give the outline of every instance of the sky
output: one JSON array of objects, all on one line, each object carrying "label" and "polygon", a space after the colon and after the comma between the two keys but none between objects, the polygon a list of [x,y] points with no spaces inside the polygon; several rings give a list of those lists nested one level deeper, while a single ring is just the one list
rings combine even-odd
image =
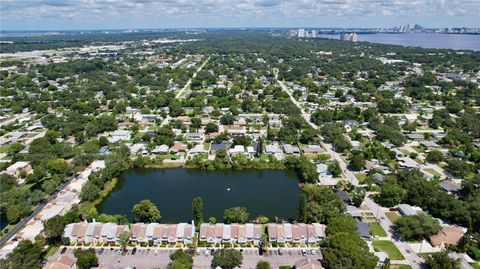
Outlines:
[{"label": "sky", "polygon": [[240,27],[350,27],[390,27],[409,24],[420,24],[427,28],[448,27],[480,27],[480,0],[123,0],[122,0],[0,0],[0,30],[81,30],[163,28],[217,28]]}]

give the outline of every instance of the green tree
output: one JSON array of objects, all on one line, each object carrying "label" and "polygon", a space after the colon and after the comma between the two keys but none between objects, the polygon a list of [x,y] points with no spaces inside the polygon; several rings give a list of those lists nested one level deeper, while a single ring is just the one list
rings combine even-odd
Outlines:
[{"label": "green tree", "polygon": [[427,161],[432,163],[436,163],[440,162],[444,160],[444,157],[442,152],[438,150],[433,150],[429,152],[428,151],[426,158]]},{"label": "green tree", "polygon": [[299,221],[301,222],[305,222],[306,220],[307,209],[308,203],[308,199],[305,193],[301,193],[300,195],[299,204]]},{"label": "green tree", "polygon": [[331,235],[339,233],[346,233],[355,234],[357,229],[357,224],[356,220],[352,217],[348,215],[340,215],[333,217],[328,220],[327,230],[329,235]]},{"label": "green tree", "polygon": [[346,208],[341,198],[328,187],[321,187],[315,184],[305,184],[303,187],[303,191],[306,195],[308,199],[305,222],[313,222],[326,223],[329,218],[337,216],[337,215],[345,212]]},{"label": "green tree", "polygon": [[79,269],[87,269],[98,266],[98,259],[97,257],[94,249],[81,249],[76,251],[74,255],[77,259],[76,264]]},{"label": "green tree", "polygon": [[362,204],[365,197],[366,193],[365,189],[360,187],[355,187],[351,192],[350,194],[352,202],[355,206],[360,207],[361,203]]},{"label": "green tree", "polygon": [[43,232],[44,234],[46,239],[51,242],[60,242],[63,233],[67,222],[64,216],[58,215],[55,216],[47,220],[43,221],[44,230]]},{"label": "green tree", "polygon": [[271,269],[271,265],[266,261],[259,261],[256,266],[256,269]]},{"label": "green tree", "polygon": [[119,239],[119,243],[121,247],[126,248],[130,240],[130,233],[128,232],[124,232],[120,234]]},{"label": "green tree", "polygon": [[219,128],[217,124],[210,122],[211,123],[207,123],[205,127],[205,133],[208,134],[216,132],[218,132]]},{"label": "green tree", "polygon": [[167,265],[167,269],[187,269],[192,268],[193,264],[193,259],[191,253],[188,252],[181,249],[180,249],[169,255],[170,256],[171,262]]},{"label": "green tree", "polygon": [[441,227],[437,220],[423,213],[417,215],[400,217],[395,223],[395,230],[406,240],[419,240],[421,239],[437,233],[441,230]]},{"label": "green tree", "polygon": [[449,257],[446,252],[441,252],[437,253],[434,253],[430,255],[426,258],[426,264],[429,269],[460,269],[460,263],[458,260],[454,260]]},{"label": "green tree", "polygon": [[140,222],[158,222],[161,218],[160,212],[154,203],[147,199],[141,201],[135,205],[133,206],[132,211],[135,221]]},{"label": "green tree", "polygon": [[394,183],[388,182],[386,184],[381,187],[380,193],[375,199],[376,202],[385,207],[392,207],[397,205],[401,203],[402,201],[406,199],[407,195],[407,191],[400,186]]},{"label": "green tree", "polygon": [[214,268],[218,266],[219,266],[224,269],[232,269],[238,266],[241,266],[243,261],[243,257],[241,253],[237,250],[233,249],[219,249],[214,253],[212,263],[212,267]]},{"label": "green tree", "polygon": [[351,156],[350,161],[348,167],[351,170],[355,171],[359,171],[365,168],[365,160],[362,154],[361,153],[359,154],[355,154]]},{"label": "green tree", "polygon": [[92,182],[90,181],[85,184],[85,185],[82,189],[80,196],[83,202],[84,201],[90,202],[94,201],[99,197],[100,193],[100,188]]},{"label": "green tree", "polygon": [[355,269],[359,268],[368,269],[374,269],[377,265],[377,258],[369,250],[366,242],[355,234],[345,233],[341,232],[328,236],[325,243],[325,247],[322,252],[324,258],[322,263],[326,269]]},{"label": "green tree", "polygon": [[341,175],[342,171],[342,170],[337,160],[334,160],[333,162],[328,165],[328,170],[329,170],[333,177],[339,177]]},{"label": "green tree", "polygon": [[41,265],[42,257],[42,250],[41,246],[37,243],[33,243],[29,240],[22,240],[12,252],[7,255],[5,260],[0,260],[0,268],[5,269],[38,269],[42,268],[42,263]]},{"label": "green tree", "polygon": [[249,218],[249,214],[246,208],[244,207],[233,207],[224,210],[224,221],[228,223],[245,223],[247,222]]},{"label": "green tree", "polygon": [[195,223],[198,227],[204,222],[203,217],[203,202],[201,197],[194,197],[192,203],[193,219]]}]

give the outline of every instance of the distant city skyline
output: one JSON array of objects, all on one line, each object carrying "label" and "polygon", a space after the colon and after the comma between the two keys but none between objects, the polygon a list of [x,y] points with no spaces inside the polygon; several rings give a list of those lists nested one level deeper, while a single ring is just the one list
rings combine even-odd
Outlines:
[{"label": "distant city skyline", "polygon": [[418,24],[428,28],[463,27],[480,27],[480,0],[324,0],[277,1],[273,0],[198,0],[194,1],[180,0],[166,0],[162,1],[148,0],[36,0],[27,1],[2,0],[0,7],[1,30],[84,30],[129,29],[178,28],[207,28],[270,27],[280,28],[285,27],[311,28],[326,27],[361,28],[386,28]]}]

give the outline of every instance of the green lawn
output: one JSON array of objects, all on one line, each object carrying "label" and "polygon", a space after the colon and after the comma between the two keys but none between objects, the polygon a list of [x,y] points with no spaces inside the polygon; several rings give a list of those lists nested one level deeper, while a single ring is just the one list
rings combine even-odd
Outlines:
[{"label": "green lawn", "polygon": [[45,256],[45,258],[47,258],[54,255],[55,253],[56,255],[56,253],[60,247],[61,246],[56,245],[55,246],[51,246]]},{"label": "green lawn", "polygon": [[398,264],[396,265],[390,265],[390,269],[410,269],[413,268],[409,265],[402,264]]},{"label": "green lawn", "polygon": [[433,175],[434,176],[440,177],[442,175],[433,169],[431,168],[425,168],[424,170],[429,173]]},{"label": "green lawn", "polygon": [[387,236],[387,234],[384,230],[379,223],[371,223],[369,224],[370,228],[370,233],[372,236],[385,237]]},{"label": "green lawn", "polygon": [[393,224],[399,217],[400,219],[400,215],[396,212],[392,211],[393,212],[386,212],[385,214],[389,219]]},{"label": "green lawn", "polygon": [[391,260],[402,260],[406,259],[404,257],[393,243],[387,240],[379,240],[375,241],[371,241],[373,246],[376,251],[382,251],[386,253]]},{"label": "green lawn", "polygon": [[480,269],[480,262],[475,262],[473,263],[469,264],[475,269]]},{"label": "green lawn", "polygon": [[359,182],[360,183],[364,182],[367,176],[365,173],[361,173],[359,174],[355,174],[355,175]]}]

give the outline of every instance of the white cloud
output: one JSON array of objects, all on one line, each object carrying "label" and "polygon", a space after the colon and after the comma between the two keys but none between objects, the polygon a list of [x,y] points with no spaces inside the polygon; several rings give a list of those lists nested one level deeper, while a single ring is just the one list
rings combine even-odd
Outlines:
[{"label": "white cloud", "polygon": [[[274,26],[286,26],[304,23],[313,24],[319,26],[336,26],[340,23],[350,22],[350,26],[362,26],[357,23],[364,23],[367,18],[373,19],[368,26],[386,26],[408,22],[413,23],[426,23],[430,26],[445,24],[457,25],[462,24],[480,25],[480,0],[318,0],[300,0],[294,1],[280,0],[124,0],[2,0],[0,7],[2,25],[6,28],[16,28],[34,23],[40,27],[51,25],[61,25],[65,23],[79,29],[87,26],[97,28],[121,28],[131,25],[131,27],[186,27],[263,26],[268,22]],[[326,25],[323,18],[329,18],[330,25]],[[163,18],[160,22],[154,18]]]}]

